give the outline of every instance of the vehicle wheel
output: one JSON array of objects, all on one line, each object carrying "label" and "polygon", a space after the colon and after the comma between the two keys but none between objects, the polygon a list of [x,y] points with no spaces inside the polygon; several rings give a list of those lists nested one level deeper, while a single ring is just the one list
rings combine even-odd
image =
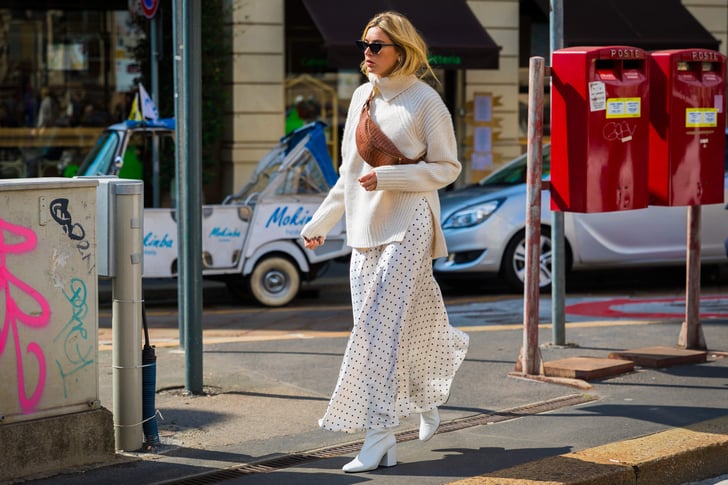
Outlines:
[{"label": "vehicle wheel", "polygon": [[250,292],[257,302],[263,305],[271,307],[277,307],[287,305],[297,294],[300,287],[300,276],[294,263],[284,257],[272,256],[258,262],[251,275],[249,281]]},{"label": "vehicle wheel", "polygon": [[[509,287],[517,291],[523,291],[524,287],[524,281],[526,270],[526,242],[525,231],[519,231],[510,241],[504,253],[502,265],[502,274]],[[549,291],[552,283],[552,244],[550,232],[550,228],[546,227],[541,227],[539,271],[539,289],[545,291]]]}]

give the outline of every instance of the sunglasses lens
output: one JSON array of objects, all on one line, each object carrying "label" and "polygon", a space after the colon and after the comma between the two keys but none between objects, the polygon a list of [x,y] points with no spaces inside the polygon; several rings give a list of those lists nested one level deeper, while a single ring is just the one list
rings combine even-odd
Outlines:
[{"label": "sunglasses lens", "polygon": [[370,43],[360,40],[355,41],[358,48],[364,53],[368,47],[373,54],[378,54],[381,50],[383,46],[379,43]]}]

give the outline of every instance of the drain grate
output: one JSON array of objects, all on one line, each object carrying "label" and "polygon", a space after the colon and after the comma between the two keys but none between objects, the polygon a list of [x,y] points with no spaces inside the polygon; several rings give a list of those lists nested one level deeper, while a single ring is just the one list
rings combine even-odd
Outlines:
[{"label": "drain grate", "polygon": [[[167,481],[157,484],[194,485],[207,485],[254,474],[268,473],[312,461],[336,457],[358,451],[361,447],[363,440],[304,452],[290,454],[254,463],[247,464]],[[526,416],[538,414],[569,406],[574,406],[596,400],[594,396],[575,394],[537,403],[522,406],[492,413],[481,413],[471,416],[442,422],[439,427],[437,433],[445,433],[482,425],[486,425],[515,419]],[[418,439],[419,431],[414,429],[396,433],[397,443]]]}]

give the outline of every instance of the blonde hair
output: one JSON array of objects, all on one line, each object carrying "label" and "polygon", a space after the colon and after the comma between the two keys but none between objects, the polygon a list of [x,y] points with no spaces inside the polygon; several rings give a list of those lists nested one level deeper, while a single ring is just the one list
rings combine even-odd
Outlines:
[{"label": "blonde hair", "polygon": [[[374,27],[378,27],[388,35],[401,56],[401,60],[388,75],[408,75],[413,74],[420,78],[430,75],[434,80],[438,80],[428,61],[427,46],[423,38],[408,19],[403,15],[394,11],[386,11],[375,15],[367,24],[363,30],[361,40],[365,40],[367,32]],[[368,72],[365,61],[360,64],[361,72],[366,76]]]}]

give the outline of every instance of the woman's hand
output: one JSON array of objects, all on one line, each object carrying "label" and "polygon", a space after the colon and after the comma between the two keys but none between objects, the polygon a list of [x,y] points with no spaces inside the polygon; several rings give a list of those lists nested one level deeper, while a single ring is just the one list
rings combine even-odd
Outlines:
[{"label": "woman's hand", "polygon": [[377,186],[377,177],[375,171],[372,171],[360,177],[358,181],[361,187],[368,191],[374,191]]},{"label": "woman's hand", "polygon": [[314,250],[323,244],[324,240],[325,239],[321,236],[316,236],[318,237],[309,238],[303,237],[304,241],[304,245],[307,249]]}]

